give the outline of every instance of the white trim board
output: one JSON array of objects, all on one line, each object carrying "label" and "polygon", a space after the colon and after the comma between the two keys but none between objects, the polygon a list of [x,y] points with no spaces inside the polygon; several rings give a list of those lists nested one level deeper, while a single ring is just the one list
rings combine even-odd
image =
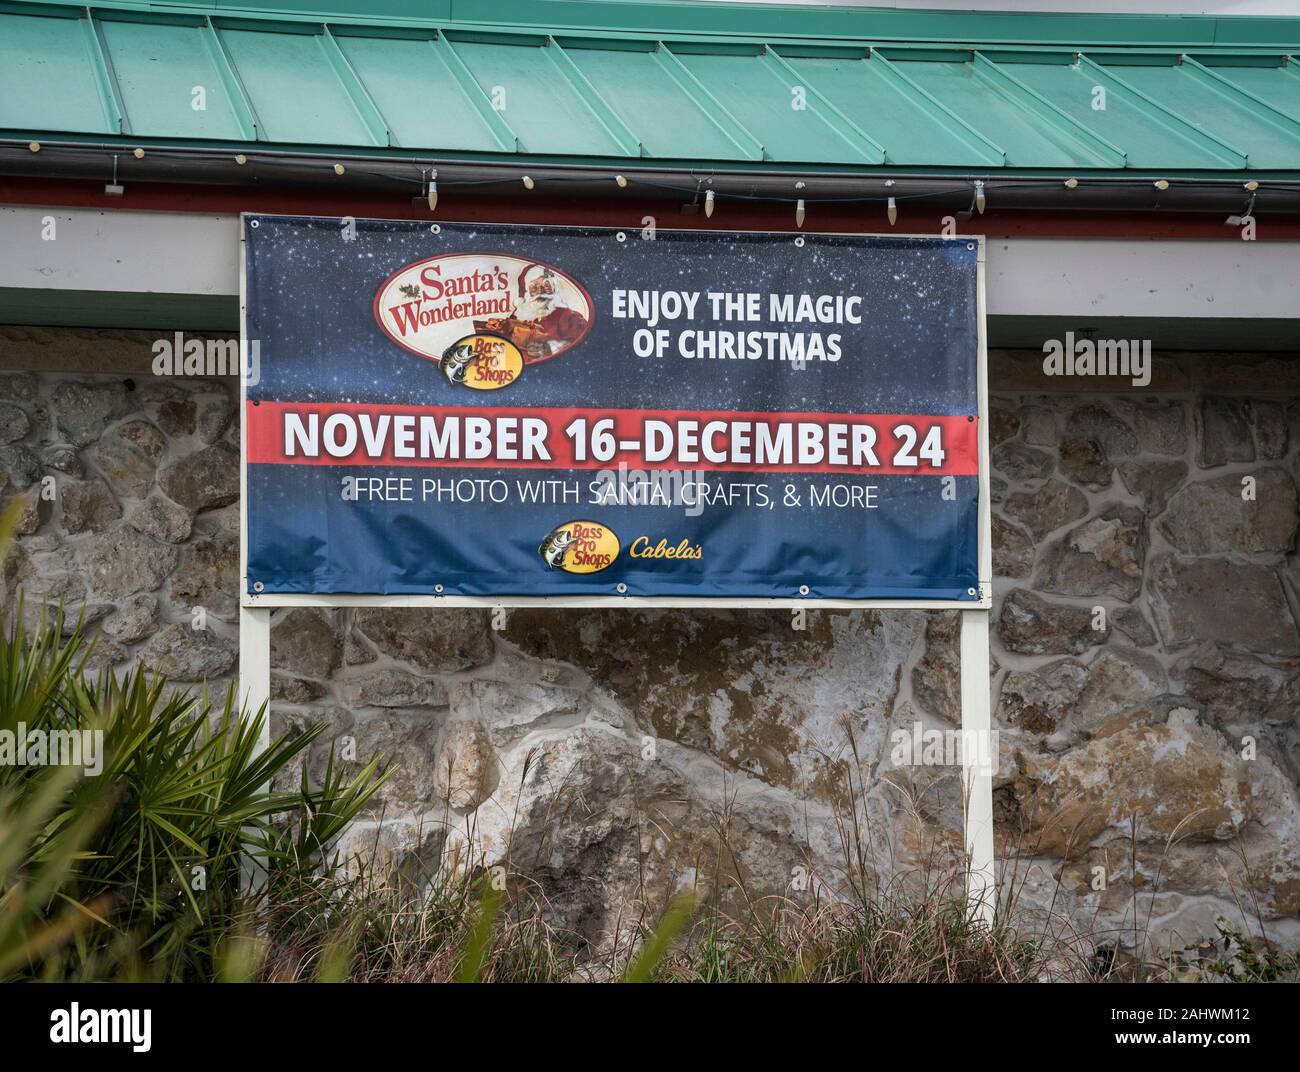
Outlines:
[{"label": "white trim board", "polygon": [[[1240,241],[1235,229],[1225,228],[1225,240],[1180,239],[998,238],[986,242],[989,316],[1152,317],[1219,319],[1293,319],[1300,307],[1300,242]],[[0,288],[230,296],[238,295],[239,217],[209,213],[174,213],[0,205]],[[43,220],[50,215],[56,220],[56,241],[42,240]]]}]

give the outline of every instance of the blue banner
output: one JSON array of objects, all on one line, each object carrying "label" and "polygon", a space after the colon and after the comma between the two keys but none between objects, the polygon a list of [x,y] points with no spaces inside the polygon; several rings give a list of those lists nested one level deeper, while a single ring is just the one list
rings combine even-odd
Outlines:
[{"label": "blue banner", "polygon": [[447,224],[252,215],[245,218],[246,343],[258,360],[246,391],[248,586],[254,592],[455,595],[975,600],[978,583],[978,247],[961,239]]}]

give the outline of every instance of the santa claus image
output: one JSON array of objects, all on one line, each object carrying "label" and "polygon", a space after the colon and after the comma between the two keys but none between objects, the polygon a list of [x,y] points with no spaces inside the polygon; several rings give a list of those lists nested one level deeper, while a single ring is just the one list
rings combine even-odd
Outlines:
[{"label": "santa claus image", "polygon": [[588,321],[582,313],[568,306],[556,286],[556,274],[548,267],[535,263],[526,266],[520,273],[518,281],[519,298],[509,319],[487,321],[488,330],[507,336],[530,358],[536,359],[549,356],[576,342],[587,331]]}]

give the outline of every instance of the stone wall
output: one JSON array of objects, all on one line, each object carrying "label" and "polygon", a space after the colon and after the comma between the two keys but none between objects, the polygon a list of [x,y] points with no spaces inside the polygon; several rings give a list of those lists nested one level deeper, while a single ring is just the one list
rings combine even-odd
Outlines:
[{"label": "stone wall", "polygon": [[[1261,916],[1271,935],[1293,945],[1300,939],[1300,724],[1300,557],[1297,553],[1300,405],[1295,362],[1228,354],[1156,355],[1160,389],[1091,395],[1034,395],[1046,382],[1033,366],[1009,359],[995,364],[991,426],[995,480],[995,698],[1003,761],[994,800],[1005,842],[1016,846],[1028,901],[1041,903],[1060,890],[1068,895],[1080,928],[1133,928],[1135,885],[1139,925],[1149,925],[1156,944],[1180,944],[1213,932],[1218,914],[1244,932],[1258,933]],[[1097,874],[1105,874],[1106,890],[1093,889]]]},{"label": "stone wall", "polygon": [[[551,898],[559,922],[597,938],[686,885],[729,899],[772,892],[811,897],[819,884],[842,888],[855,872],[904,878],[929,862],[949,862],[961,839],[961,787],[951,768],[896,765],[891,732],[959,724],[956,615],[895,612],[809,612],[801,630],[789,612],[512,611],[503,622],[481,611],[315,611],[281,611],[272,631],[276,731],[326,721],[330,732],[306,760],[319,769],[334,738],[362,759],[379,750],[399,768],[344,846],[424,875],[452,853],[532,883]],[[1299,363],[1229,355],[1156,355],[1158,377],[1146,391],[1082,393],[1089,385],[1042,379],[1034,355],[999,354],[992,357],[995,574],[993,697],[1002,746],[996,788],[999,846],[1022,909],[1068,914],[1083,931],[1132,943],[1134,904],[1156,943],[1180,943],[1212,932],[1215,915],[1300,945],[1300,632],[1300,560],[1295,551],[1300,445]],[[0,496],[24,498],[18,545],[4,566],[7,594],[22,587],[28,615],[63,600],[101,628],[98,664],[142,663],[180,682],[228,682],[237,658],[238,463],[233,387],[227,382],[49,373],[0,374]],[[0,350],[35,345],[42,331],[0,328]],[[130,334],[78,332],[86,347]]]}]

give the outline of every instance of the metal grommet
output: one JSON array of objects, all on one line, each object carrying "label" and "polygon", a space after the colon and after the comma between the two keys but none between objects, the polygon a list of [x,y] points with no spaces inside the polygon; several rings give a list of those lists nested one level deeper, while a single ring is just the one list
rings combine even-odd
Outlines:
[{"label": "metal grommet", "polygon": [[794,241],[795,247],[803,247],[805,244],[805,240],[803,236],[797,236]]},{"label": "metal grommet", "polygon": [[970,596],[974,597],[978,595],[978,591],[974,588],[968,588],[967,593]]},{"label": "metal grommet", "polygon": [[435,235],[440,234],[441,228],[439,224],[435,223],[430,225],[430,232]]},{"label": "metal grommet", "polygon": [[617,591],[621,594],[627,593],[627,586],[624,582],[619,582],[616,587]]},{"label": "metal grommet", "polygon": [[257,593],[261,593],[264,589],[264,584],[260,581],[256,581],[253,585],[253,590]]},{"label": "metal grommet", "polygon": [[616,240],[621,243],[626,242],[626,233],[622,231],[618,231],[615,236]]},{"label": "metal grommet", "polygon": [[261,225],[257,219],[250,220],[250,228],[256,229]]},{"label": "metal grommet", "polygon": [[807,596],[810,590],[808,585],[801,585],[798,591],[801,596]]},{"label": "metal grommet", "polygon": [[974,250],[976,247],[972,241],[967,244],[967,250]]},{"label": "metal grommet", "polygon": [[435,592],[439,594],[443,593],[445,587],[441,584],[436,584],[434,587]]}]

